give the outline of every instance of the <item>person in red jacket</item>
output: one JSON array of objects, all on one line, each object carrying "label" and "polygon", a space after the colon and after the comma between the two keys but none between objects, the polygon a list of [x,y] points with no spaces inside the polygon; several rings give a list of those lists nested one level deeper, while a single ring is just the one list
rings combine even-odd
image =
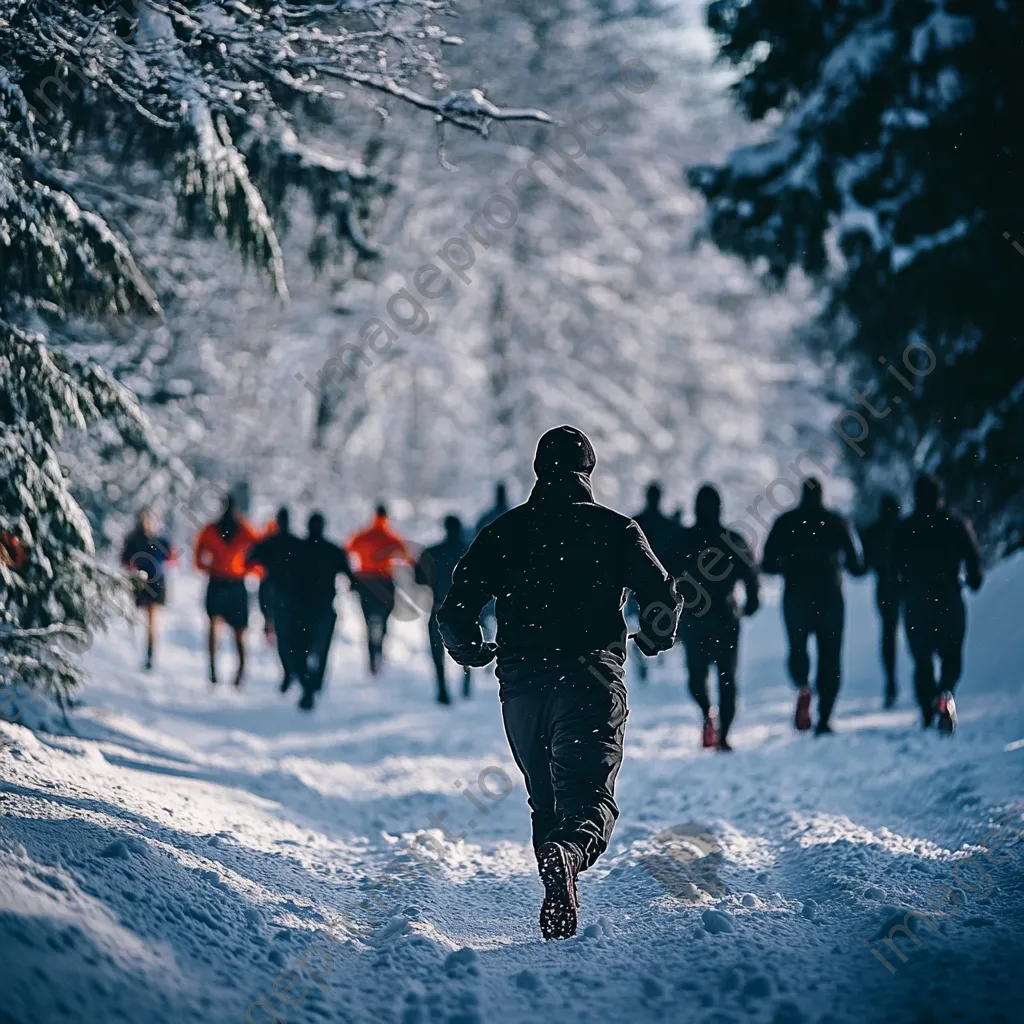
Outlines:
[{"label": "person in red jacket", "polygon": [[388,621],[395,604],[395,587],[393,571],[396,566],[402,564],[410,565],[412,561],[405,540],[390,527],[386,506],[378,505],[370,526],[352,536],[345,546],[353,564],[356,587],[367,626],[367,633],[370,673],[375,676],[379,673],[382,662],[383,641],[386,634]]},{"label": "person in red jacket", "polygon": [[195,567],[209,576],[205,607],[209,619],[208,646],[211,683],[217,683],[215,662],[218,620],[225,622],[233,632],[239,661],[234,683],[236,687],[241,687],[245,665],[245,632],[248,625],[249,597],[245,582],[246,573],[253,571],[247,564],[248,549],[259,539],[259,533],[241,516],[234,498],[228,497],[221,518],[202,529],[197,538],[194,553]]}]

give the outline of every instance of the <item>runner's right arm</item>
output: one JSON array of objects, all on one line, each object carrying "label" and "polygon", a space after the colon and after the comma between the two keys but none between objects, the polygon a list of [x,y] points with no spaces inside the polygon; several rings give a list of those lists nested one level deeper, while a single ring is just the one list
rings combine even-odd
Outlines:
[{"label": "runner's right arm", "polygon": [[495,644],[485,642],[479,619],[482,609],[494,596],[491,580],[494,555],[492,534],[489,527],[475,539],[455,568],[451,587],[437,614],[437,621],[443,642],[455,661],[465,667],[477,667],[486,665],[493,659],[497,649]]}]

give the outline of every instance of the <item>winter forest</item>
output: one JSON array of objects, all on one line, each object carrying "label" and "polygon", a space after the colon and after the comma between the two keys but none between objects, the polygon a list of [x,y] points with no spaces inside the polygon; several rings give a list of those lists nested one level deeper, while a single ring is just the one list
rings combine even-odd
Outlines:
[{"label": "winter forest", "polygon": [[[502,1021],[1019,1021],[1015,984],[1024,918],[1024,711],[1019,610],[1024,588],[1024,367],[1016,302],[1024,283],[1023,5],[1012,0],[308,0],[0,0],[0,1021],[318,1021],[483,1024]],[[629,577],[619,686],[631,709],[611,818],[595,864],[568,839],[565,884],[537,850],[541,796],[515,732],[511,607],[519,597],[569,631],[591,629],[590,587],[572,615],[537,602],[559,592],[504,516],[478,530],[501,482],[514,512],[543,484],[538,438],[563,423],[585,432],[596,454],[590,499],[626,516],[680,603],[668,645],[644,650],[646,603]],[[235,535],[220,530],[227,501],[267,544],[281,505],[300,539],[317,510],[339,560],[322,611],[329,618],[316,677],[314,587],[327,562],[303,539],[285,556],[238,552],[242,611],[210,589]],[[509,582],[464,641],[444,588],[468,587],[485,545]],[[718,491],[729,583],[706,571],[701,486]],[[400,554],[379,621],[366,537],[377,528]],[[539,505],[543,535],[578,569],[589,533]],[[263,583],[288,570],[295,594],[287,647],[284,605],[275,632]],[[127,555],[147,508],[160,585]],[[537,753],[560,801],[556,724]],[[821,529],[800,541],[806,515],[817,479]],[[550,923],[559,898],[573,908],[566,936]],[[662,489],[654,520],[640,513],[652,481]],[[723,607],[732,641],[703,632]],[[291,700],[289,656],[308,704]],[[794,626],[802,586],[811,618]]]}]

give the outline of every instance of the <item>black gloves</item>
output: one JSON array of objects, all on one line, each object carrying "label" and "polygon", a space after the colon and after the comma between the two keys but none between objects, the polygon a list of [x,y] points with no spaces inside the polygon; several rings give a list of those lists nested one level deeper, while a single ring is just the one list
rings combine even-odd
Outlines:
[{"label": "black gloves", "polygon": [[497,651],[497,644],[490,642],[484,642],[453,648],[449,648],[449,652],[454,660],[463,667],[468,668],[483,667],[489,664],[495,656]]}]

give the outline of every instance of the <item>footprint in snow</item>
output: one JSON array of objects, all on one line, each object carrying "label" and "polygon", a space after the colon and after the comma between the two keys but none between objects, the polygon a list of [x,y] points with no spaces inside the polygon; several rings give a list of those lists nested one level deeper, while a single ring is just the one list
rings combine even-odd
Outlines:
[{"label": "footprint in snow", "polygon": [[705,910],[702,914],[702,919],[705,931],[712,934],[719,934],[728,933],[734,931],[734,925],[730,915],[722,911],[710,910]]}]

